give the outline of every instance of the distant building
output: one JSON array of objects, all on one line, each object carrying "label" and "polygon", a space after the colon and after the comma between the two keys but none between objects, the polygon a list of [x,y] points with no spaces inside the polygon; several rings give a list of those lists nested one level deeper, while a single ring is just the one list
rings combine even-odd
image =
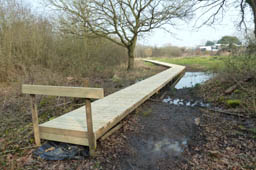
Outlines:
[{"label": "distant building", "polygon": [[202,51],[212,51],[212,47],[210,46],[201,46],[199,47],[200,51],[204,52]]},{"label": "distant building", "polygon": [[211,46],[201,46],[199,47],[200,51],[204,52],[205,51],[209,51],[216,52],[220,50],[224,47],[229,46],[226,44],[215,44]]}]

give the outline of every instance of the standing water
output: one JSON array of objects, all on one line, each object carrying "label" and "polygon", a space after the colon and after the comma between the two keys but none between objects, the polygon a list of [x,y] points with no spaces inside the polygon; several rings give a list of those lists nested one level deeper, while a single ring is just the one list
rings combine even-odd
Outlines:
[{"label": "standing water", "polygon": [[195,85],[203,83],[208,80],[212,78],[213,76],[214,75],[209,73],[203,72],[186,72],[185,74],[175,87],[177,89],[187,88],[194,87]]},{"label": "standing water", "polygon": [[[212,78],[214,75],[214,74],[203,72],[186,72],[185,74],[177,84],[175,87],[175,89],[176,89],[192,88],[198,84],[201,84]],[[168,96],[162,101],[165,103],[171,104],[179,106],[184,106],[193,107],[197,106],[202,107],[207,107],[211,106],[207,103],[202,102],[204,101],[189,101],[184,99],[178,98],[172,98],[169,96]]]}]

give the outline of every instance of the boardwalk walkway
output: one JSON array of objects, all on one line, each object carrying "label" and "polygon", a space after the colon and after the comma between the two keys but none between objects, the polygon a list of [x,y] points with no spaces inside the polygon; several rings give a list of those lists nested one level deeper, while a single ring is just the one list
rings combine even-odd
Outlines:
[{"label": "boardwalk walkway", "polygon": [[[92,111],[93,129],[96,140],[103,136],[107,132],[121,121],[125,117],[158,91],[184,71],[185,67],[151,60],[147,60],[145,61],[168,67],[168,69],[151,77],[146,79],[126,88],[105,97],[92,103]],[[88,145],[88,137],[86,121],[85,106],[77,109],[52,120],[39,125],[40,137],[42,139],[57,141],[81,145]]]}]

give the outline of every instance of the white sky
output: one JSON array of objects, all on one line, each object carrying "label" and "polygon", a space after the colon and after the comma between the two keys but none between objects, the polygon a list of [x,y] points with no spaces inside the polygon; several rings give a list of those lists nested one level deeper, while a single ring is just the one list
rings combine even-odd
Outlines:
[{"label": "white sky", "polygon": [[[227,35],[236,36],[239,38],[243,37],[242,33],[238,30],[236,25],[240,21],[238,9],[229,9],[224,17],[222,21],[218,22],[214,26],[208,27],[210,26],[205,26],[198,29],[194,27],[197,17],[187,23],[181,22],[176,22],[178,23],[175,29],[170,27],[166,27],[173,33],[171,34],[166,32],[162,30],[155,30],[151,33],[146,34],[142,37],[139,37],[139,43],[143,45],[160,46],[170,44],[176,46],[190,47],[194,47],[199,45],[203,45],[207,40],[212,40],[210,41],[219,40],[223,36]],[[24,0],[28,4],[32,5],[35,11],[44,11],[44,7],[38,4],[40,0]],[[198,11],[195,16],[199,16],[202,11]],[[247,16],[247,20],[251,20],[251,15]],[[206,17],[201,20],[205,21]]]}]

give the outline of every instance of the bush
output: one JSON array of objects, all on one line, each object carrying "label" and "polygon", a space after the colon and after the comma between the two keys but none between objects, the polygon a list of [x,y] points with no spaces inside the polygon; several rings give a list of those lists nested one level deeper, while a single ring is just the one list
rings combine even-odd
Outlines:
[{"label": "bush", "polygon": [[230,83],[232,84],[236,84],[238,88],[237,93],[232,94],[237,97],[241,100],[241,104],[246,111],[252,113],[256,113],[256,54],[254,50],[256,46],[253,44],[249,44],[247,49],[239,54],[239,53],[229,56],[225,62],[225,66],[224,73],[226,73],[228,81],[232,82]]}]

